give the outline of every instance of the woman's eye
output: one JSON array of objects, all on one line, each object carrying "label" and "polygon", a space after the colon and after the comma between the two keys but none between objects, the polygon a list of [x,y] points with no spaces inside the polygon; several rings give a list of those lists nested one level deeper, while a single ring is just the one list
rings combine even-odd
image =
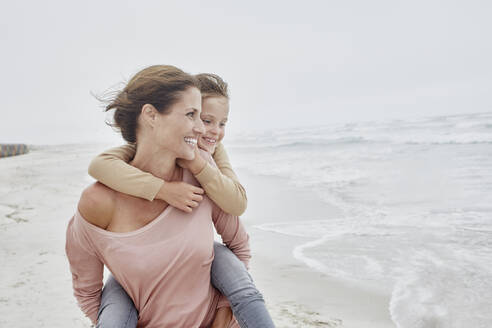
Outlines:
[{"label": "woman's eye", "polygon": [[204,124],[211,124],[211,121],[206,119],[202,120]]},{"label": "woman's eye", "polygon": [[190,112],[186,114],[188,116],[192,118],[194,117],[195,113],[196,112]]},{"label": "woman's eye", "polygon": [[219,126],[221,127],[223,127],[227,124],[225,123],[220,123]]}]

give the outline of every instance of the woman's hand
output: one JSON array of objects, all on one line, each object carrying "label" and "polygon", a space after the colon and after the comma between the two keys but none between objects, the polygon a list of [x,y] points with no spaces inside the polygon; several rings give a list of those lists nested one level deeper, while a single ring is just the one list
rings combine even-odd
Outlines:
[{"label": "woman's hand", "polygon": [[183,168],[190,170],[193,175],[195,175],[201,172],[206,165],[207,163],[205,159],[200,155],[198,148],[196,148],[195,151],[195,158],[192,160],[177,159],[177,164]]},{"label": "woman's hand", "polygon": [[192,212],[193,208],[197,207],[200,201],[204,200],[203,199],[204,190],[203,189],[187,183],[179,181],[171,182],[165,181],[158,193],[157,192],[156,198],[160,199],[165,201],[172,206],[181,210],[188,213]]},{"label": "woman's hand", "polygon": [[214,320],[212,324],[211,328],[227,328],[229,325],[232,319],[232,312],[230,307],[223,307],[218,309]]}]

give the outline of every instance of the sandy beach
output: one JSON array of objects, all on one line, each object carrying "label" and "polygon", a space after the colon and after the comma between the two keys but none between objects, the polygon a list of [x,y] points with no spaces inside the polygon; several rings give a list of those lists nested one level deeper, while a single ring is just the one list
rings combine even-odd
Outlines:
[{"label": "sandy beach", "polygon": [[[87,174],[87,167],[91,158],[109,145],[65,145],[59,146],[34,147],[29,154],[0,159],[0,247],[2,267],[0,271],[0,327],[89,327],[90,323],[79,309],[72,294],[71,278],[64,250],[66,224],[73,214],[82,189],[93,181]],[[335,217],[339,214],[337,208],[320,201],[315,193],[289,185],[284,179],[255,175],[245,170],[237,171],[248,192],[249,206],[243,218],[250,234],[253,253],[251,272],[259,288],[264,295],[277,327],[395,327],[388,312],[389,296],[361,286],[354,286],[313,270],[293,256],[294,247],[308,240],[262,230],[257,227],[265,223],[283,222]]]}]

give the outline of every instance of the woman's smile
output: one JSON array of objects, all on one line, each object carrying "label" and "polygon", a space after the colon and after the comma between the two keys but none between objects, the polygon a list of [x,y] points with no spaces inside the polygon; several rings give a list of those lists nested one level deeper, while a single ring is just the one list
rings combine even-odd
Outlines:
[{"label": "woman's smile", "polygon": [[197,138],[195,137],[184,137],[184,140],[186,143],[194,148],[196,147],[197,143]]}]

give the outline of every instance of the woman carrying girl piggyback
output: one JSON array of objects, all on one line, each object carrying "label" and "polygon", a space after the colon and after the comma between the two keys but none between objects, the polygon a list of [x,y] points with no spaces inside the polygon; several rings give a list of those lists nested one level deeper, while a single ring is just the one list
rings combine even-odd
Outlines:
[{"label": "woman carrying girl piggyback", "polygon": [[[232,215],[241,215],[246,208],[246,194],[231,166],[223,145],[219,142],[223,139],[229,111],[229,99],[227,85],[219,76],[211,74],[200,74],[195,76],[202,98],[200,118],[204,126],[204,133],[197,138],[198,147],[213,156],[213,162],[208,162],[197,148],[193,159],[178,158],[176,164],[190,172],[202,188],[184,180],[168,181],[128,164],[134,157],[139,145],[130,144],[109,150],[94,159],[89,168],[89,173],[105,185],[119,192],[150,201],[161,200],[185,213],[192,213],[200,208],[205,194],[223,211]],[[231,310],[241,327],[274,327],[261,295],[256,288],[243,262],[227,247],[215,241],[213,248],[215,256],[211,265],[211,282],[228,300],[230,307],[224,305],[218,309],[211,327],[228,327],[233,320]],[[97,327],[137,327],[138,312],[132,299],[116,280],[111,275],[102,292],[97,322]],[[185,141],[193,146],[194,138],[189,138]],[[137,266],[138,259],[129,258],[130,264],[134,259]],[[164,308],[163,311],[171,311]],[[232,221],[228,224],[234,225]]]}]

